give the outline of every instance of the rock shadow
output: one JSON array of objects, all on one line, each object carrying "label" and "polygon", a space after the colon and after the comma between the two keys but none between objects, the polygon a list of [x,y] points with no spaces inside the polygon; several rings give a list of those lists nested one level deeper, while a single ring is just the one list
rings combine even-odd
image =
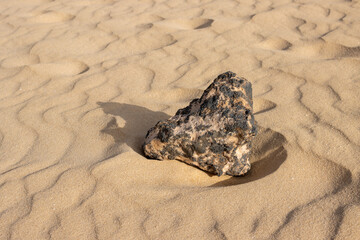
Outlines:
[{"label": "rock shadow", "polygon": [[[162,112],[153,111],[148,109],[144,107],[123,103],[109,102],[98,102],[97,104],[101,107],[104,113],[114,116],[114,117],[101,132],[111,135],[117,143],[125,143],[130,147],[136,152],[144,156],[142,149],[142,145],[145,139],[145,136],[148,130],[155,125],[158,121],[168,119],[170,116]],[[116,116],[121,117],[125,121],[125,125],[123,127],[119,127]]]},{"label": "rock shadow", "polygon": [[215,183],[210,187],[220,187],[236,185],[243,184],[257,180],[265,177],[275,172],[287,158],[287,151],[284,146],[286,139],[283,135],[268,128],[263,128],[258,125],[258,134],[254,139],[252,143],[252,154],[250,158],[251,169],[248,173],[243,176],[237,177],[232,177],[229,179]]}]

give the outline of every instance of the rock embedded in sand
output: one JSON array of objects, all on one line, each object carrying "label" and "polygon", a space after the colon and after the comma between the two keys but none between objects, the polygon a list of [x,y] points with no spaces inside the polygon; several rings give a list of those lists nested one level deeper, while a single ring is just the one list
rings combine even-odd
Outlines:
[{"label": "rock embedded in sand", "polygon": [[236,73],[227,72],[218,76],[208,88],[204,92],[200,98],[192,100],[189,106],[178,110],[174,116],[167,120],[158,122],[155,126],[148,131],[143,148],[145,155],[151,158],[162,160],[170,160],[174,159],[179,160],[209,172],[220,176],[224,174],[235,176],[243,175],[250,170],[249,158],[252,138],[256,135],[256,127],[254,122],[252,98],[252,90],[251,83],[243,78],[236,77]]}]

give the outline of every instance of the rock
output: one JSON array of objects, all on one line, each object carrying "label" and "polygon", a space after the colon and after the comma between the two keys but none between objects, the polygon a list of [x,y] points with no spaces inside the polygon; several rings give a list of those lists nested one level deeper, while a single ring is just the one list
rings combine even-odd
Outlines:
[{"label": "rock", "polygon": [[219,176],[225,174],[235,176],[239,176],[244,174],[250,170],[249,158],[251,147],[251,140],[256,134],[256,127],[254,122],[252,98],[252,90],[251,83],[243,78],[236,77],[236,73],[227,72],[218,76],[208,88],[204,92],[200,99],[195,99],[190,102],[189,106],[178,110],[174,116],[165,121],[161,121],[148,131],[143,148],[145,155],[153,159],[166,160],[176,159],[197,167],[201,169]]}]

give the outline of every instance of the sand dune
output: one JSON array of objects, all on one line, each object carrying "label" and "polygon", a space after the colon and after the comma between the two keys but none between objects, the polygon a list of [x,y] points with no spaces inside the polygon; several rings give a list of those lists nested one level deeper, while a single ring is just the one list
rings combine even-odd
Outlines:
[{"label": "sand dune", "polygon": [[[150,1],[81,0],[75,1],[17,0],[0,1],[0,239],[358,239],[360,222],[360,36],[359,1],[324,1],[261,1],[239,0]],[[260,131],[253,144],[252,169],[245,177],[214,176],[180,162],[148,160],[142,155],[141,146],[147,130],[160,120],[166,119],[202,92],[218,74],[231,69],[253,83],[254,110]]]}]

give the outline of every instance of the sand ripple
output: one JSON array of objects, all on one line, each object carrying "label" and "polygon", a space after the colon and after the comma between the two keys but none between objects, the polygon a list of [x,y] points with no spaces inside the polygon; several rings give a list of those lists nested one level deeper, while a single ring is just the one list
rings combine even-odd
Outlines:
[{"label": "sand ripple", "polygon": [[[76,1],[20,0],[0,2],[0,239],[240,239],[300,239],[355,239],[359,236],[360,172],[359,164],[360,146],[360,59],[359,2],[353,1],[157,1],[80,0]],[[219,73],[231,70],[249,79],[253,84],[255,117],[260,127],[251,160],[253,168],[249,174],[240,178],[211,176],[195,168],[176,161],[162,162],[143,158],[141,145],[147,130],[158,121],[167,118],[200,94]]]}]

